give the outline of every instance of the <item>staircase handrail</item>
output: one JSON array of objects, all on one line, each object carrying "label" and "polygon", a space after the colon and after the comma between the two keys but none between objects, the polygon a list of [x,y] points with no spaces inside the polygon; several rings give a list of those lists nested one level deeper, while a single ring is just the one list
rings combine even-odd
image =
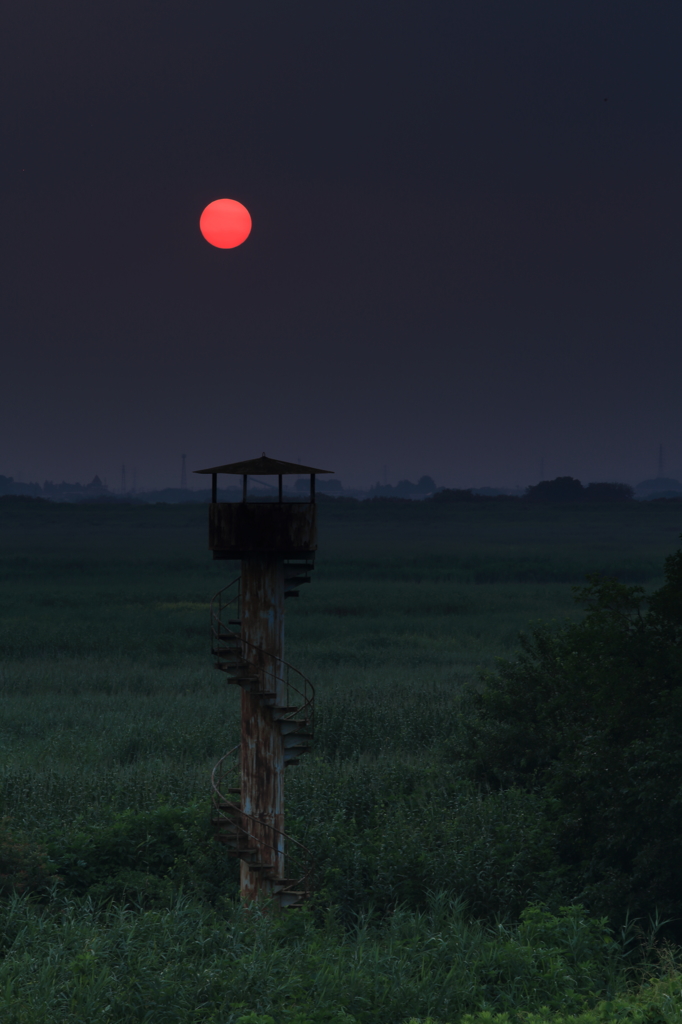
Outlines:
[{"label": "staircase handrail", "polygon": [[[222,619],[222,615],[228,607],[236,605],[238,617],[240,600],[239,585],[241,577],[237,577],[214,595],[211,602],[212,653],[218,656],[214,644],[220,642],[221,637],[228,636],[242,644],[242,652],[244,656],[244,647],[267,657],[275,663],[275,667],[285,668],[285,675],[269,669],[275,680],[282,678],[288,691],[298,695],[302,702],[295,710],[283,716],[284,721],[292,719],[302,712],[309,723],[311,733],[314,733],[314,704],[315,692],[313,684],[295,667],[283,659],[269,652],[249,641],[233,630]],[[253,668],[259,677],[265,673],[262,667],[252,658],[247,656],[243,659]],[[237,584],[237,594],[229,601],[223,603],[223,594]],[[290,672],[299,677],[302,682],[298,686],[289,679]],[[218,601],[218,613],[214,610]]]},{"label": "staircase handrail", "polygon": [[[242,833],[254,842],[255,846],[269,848],[277,857],[281,852],[276,846],[250,833],[242,824],[229,818],[224,812],[223,806],[217,804],[215,797],[219,798],[221,804],[228,805],[243,818],[247,818],[262,829],[264,823],[222,794],[215,776],[221,773],[223,764],[227,758],[236,754],[242,743],[238,743],[235,747],[224,754],[214,767],[211,774],[211,784],[213,792],[212,800],[214,808],[221,817],[233,824]],[[280,892],[286,892],[297,891],[296,887],[301,885],[306,893],[310,891],[309,884],[314,872],[314,860],[310,850],[302,843],[289,834],[269,823],[265,827],[280,835],[285,841],[297,847],[302,854],[305,867],[302,875],[281,888]]]}]

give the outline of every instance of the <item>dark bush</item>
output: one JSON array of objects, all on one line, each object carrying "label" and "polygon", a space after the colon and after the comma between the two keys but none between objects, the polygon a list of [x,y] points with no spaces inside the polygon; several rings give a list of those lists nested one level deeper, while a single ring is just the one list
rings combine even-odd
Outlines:
[{"label": "dark bush", "polygon": [[444,502],[465,501],[469,502],[479,500],[480,496],[475,495],[471,489],[457,489],[443,488],[430,496],[427,500],[438,502]]},{"label": "dark bush", "polygon": [[0,894],[7,895],[12,892],[21,893],[44,890],[58,880],[53,867],[49,861],[44,847],[14,830],[9,819],[3,819],[0,823]]},{"label": "dark bush", "polygon": [[542,481],[538,484],[527,488],[525,498],[532,501],[541,502],[591,501],[600,502],[625,501],[634,499],[634,489],[628,485],[620,483],[591,483],[585,488],[580,481],[574,478],[567,476],[556,478],[550,481]]},{"label": "dark bush", "polygon": [[514,501],[518,500],[517,496],[503,493],[499,494],[484,494],[478,493],[470,489],[454,489],[444,488],[427,497],[425,501],[442,502],[487,502]]},{"label": "dark bush", "polygon": [[154,811],[113,813],[109,821],[94,828],[82,824],[73,830],[54,836],[49,845],[50,854],[65,885],[79,895],[89,894],[98,900],[130,901],[143,906],[167,902],[173,891],[179,887],[210,900],[221,891],[234,891],[237,879],[236,864],[215,841],[206,807],[160,807]]},{"label": "dark bush", "polygon": [[634,489],[629,485],[621,483],[589,483],[584,494],[585,499],[591,501],[627,501],[634,499]]},{"label": "dark bush", "polygon": [[536,485],[528,487],[525,494],[526,500],[546,502],[583,501],[585,490],[580,481],[569,476],[555,478],[550,481],[542,481]]},{"label": "dark bush", "polygon": [[468,732],[469,769],[479,781],[494,789],[521,787],[552,801],[552,818],[559,823],[559,853],[565,868],[574,874],[576,892],[594,908],[617,915],[627,910],[646,915],[658,908],[669,917],[682,918],[682,550],[666,559],[666,583],[647,599],[642,588],[595,576],[576,596],[587,607],[583,621],[560,628],[542,624],[523,639],[521,655],[486,679],[485,691],[472,697],[474,717]]}]

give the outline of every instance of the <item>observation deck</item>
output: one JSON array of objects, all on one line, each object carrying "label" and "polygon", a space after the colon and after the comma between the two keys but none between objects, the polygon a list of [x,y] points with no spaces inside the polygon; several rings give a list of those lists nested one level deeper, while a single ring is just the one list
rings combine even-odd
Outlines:
[{"label": "observation deck", "polygon": [[259,554],[276,555],[285,558],[306,557],[317,550],[317,506],[309,502],[238,502],[232,503],[216,502],[209,505],[209,547],[215,559],[240,559]]},{"label": "observation deck", "polygon": [[[262,555],[291,559],[312,557],[317,548],[317,522],[315,496],[315,477],[330,471],[268,458],[264,453],[260,458],[194,471],[212,476],[212,501],[209,507],[209,547],[215,559],[237,560]],[[249,476],[278,476],[278,501],[248,501],[248,480]],[[310,493],[308,501],[283,501],[283,475],[310,475]],[[242,476],[243,485],[241,502],[217,502],[217,483],[218,473]]]}]

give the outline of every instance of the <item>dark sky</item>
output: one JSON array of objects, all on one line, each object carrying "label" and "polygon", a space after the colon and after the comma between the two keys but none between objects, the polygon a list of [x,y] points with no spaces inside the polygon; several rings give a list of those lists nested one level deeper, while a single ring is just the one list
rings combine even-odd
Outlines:
[{"label": "dark sky", "polygon": [[[137,470],[138,487],[178,484],[182,451],[191,469],[266,453],[334,469],[346,484],[361,485],[428,473],[445,485],[526,484],[557,475],[633,482],[656,474],[659,442],[664,444],[666,475],[682,476],[681,226],[682,115],[681,0],[461,0],[260,1],[255,0],[6,0],[0,28],[3,127],[0,472],[33,480],[89,479],[97,472],[118,486],[121,462]],[[253,214],[253,233],[242,247],[224,252],[208,246],[197,229],[202,207],[220,196],[241,200]]]}]

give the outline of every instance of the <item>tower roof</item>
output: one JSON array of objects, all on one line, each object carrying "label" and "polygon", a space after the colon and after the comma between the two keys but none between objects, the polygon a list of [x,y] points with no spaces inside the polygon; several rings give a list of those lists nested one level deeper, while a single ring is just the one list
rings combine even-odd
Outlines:
[{"label": "tower roof", "polygon": [[241,475],[289,475],[333,473],[333,471],[278,460],[267,457],[264,452],[261,457],[255,459],[193,471],[199,474],[214,474],[221,473]]}]

